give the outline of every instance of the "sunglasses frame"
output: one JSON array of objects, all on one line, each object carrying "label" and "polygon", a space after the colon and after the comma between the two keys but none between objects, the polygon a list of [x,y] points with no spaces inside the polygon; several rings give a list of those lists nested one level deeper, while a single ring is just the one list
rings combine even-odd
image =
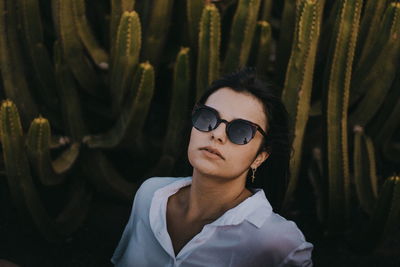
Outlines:
[{"label": "sunglasses frame", "polygon": [[[257,130],[265,137],[267,136],[267,135],[259,125],[250,121],[242,119],[236,119],[229,121],[222,119],[221,118],[218,111],[213,108],[206,105],[205,104],[197,103],[194,107],[192,111],[192,117],[196,111],[200,109],[205,109],[210,111],[216,115],[217,122],[214,128],[209,131],[204,131],[197,128],[193,125],[193,121],[192,119],[192,124],[194,128],[202,132],[209,132],[216,129],[221,123],[225,123],[226,125],[226,134],[228,138],[232,143],[237,144],[233,142],[230,138],[228,132],[230,124],[235,121],[240,121],[251,126],[252,132],[252,136],[251,138],[246,144],[250,142],[254,137]],[[238,144],[239,145],[245,145],[243,144]]]}]

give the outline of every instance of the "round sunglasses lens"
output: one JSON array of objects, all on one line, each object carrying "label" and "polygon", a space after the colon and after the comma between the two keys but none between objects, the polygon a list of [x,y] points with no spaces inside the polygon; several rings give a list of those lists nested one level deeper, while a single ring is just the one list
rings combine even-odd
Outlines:
[{"label": "round sunglasses lens", "polygon": [[199,108],[201,109],[196,110],[193,115],[192,118],[192,123],[195,128],[201,131],[203,131],[207,132],[213,130],[215,126],[217,123],[217,118],[215,114],[211,111],[203,108]]},{"label": "round sunglasses lens", "polygon": [[233,143],[243,145],[241,144],[246,144],[252,139],[253,135],[253,130],[251,126],[244,122],[240,121],[234,121],[229,125],[228,134],[229,138]]}]

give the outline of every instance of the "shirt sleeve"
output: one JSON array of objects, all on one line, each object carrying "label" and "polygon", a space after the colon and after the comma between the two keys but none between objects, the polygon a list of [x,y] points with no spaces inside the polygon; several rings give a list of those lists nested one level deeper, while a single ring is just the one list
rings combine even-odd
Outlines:
[{"label": "shirt sleeve", "polygon": [[312,259],[312,255],[313,245],[308,242],[304,242],[299,245],[299,246],[292,250],[279,266],[280,267],[295,267],[299,266],[304,267],[311,267],[313,266]]},{"label": "shirt sleeve", "polygon": [[137,190],[137,191],[134,198],[132,207],[129,219],[126,225],[121,238],[115,250],[111,259],[112,264],[116,264],[126,249],[126,247],[127,247],[132,234],[132,226],[134,218],[133,217],[134,214],[140,198],[140,193],[142,186]]}]

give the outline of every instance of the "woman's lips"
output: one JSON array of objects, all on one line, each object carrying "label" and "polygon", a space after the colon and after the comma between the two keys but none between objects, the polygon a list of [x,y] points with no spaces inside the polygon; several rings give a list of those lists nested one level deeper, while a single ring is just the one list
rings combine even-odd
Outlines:
[{"label": "woman's lips", "polygon": [[207,156],[211,158],[220,158],[224,160],[226,159],[222,156],[222,155],[216,148],[210,147],[203,147],[198,150],[204,151],[202,152]]}]

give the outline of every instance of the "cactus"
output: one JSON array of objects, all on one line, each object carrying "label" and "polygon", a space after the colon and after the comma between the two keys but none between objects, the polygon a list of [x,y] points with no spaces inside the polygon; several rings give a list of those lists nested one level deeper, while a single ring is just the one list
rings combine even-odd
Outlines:
[{"label": "cactus", "polygon": [[273,1],[271,0],[262,0],[261,5],[261,15],[260,20],[265,21],[269,21],[271,16],[271,13]]},{"label": "cactus", "polygon": [[265,75],[267,74],[270,64],[269,60],[271,52],[271,42],[272,44],[271,28],[270,24],[266,21],[259,21],[257,24],[255,43],[257,47],[255,50],[256,52],[256,66],[258,73]]},{"label": "cactus", "polygon": [[60,155],[56,160],[52,161],[50,154],[50,135],[51,137],[50,126],[48,120],[42,117],[38,117],[32,121],[32,122],[27,135],[27,154],[32,166],[40,180],[42,184],[46,186],[62,184],[66,178],[66,173],[75,163],[79,154],[79,143],[73,144]]},{"label": "cactus", "polygon": [[317,217],[320,222],[324,222],[326,217],[327,209],[326,210],[328,200],[324,190],[327,186],[326,183],[326,179],[323,178],[324,173],[323,166],[322,157],[322,153],[321,148],[317,147],[312,149],[312,157],[307,170],[307,174],[314,191],[316,205],[316,209]]},{"label": "cactus", "polygon": [[204,0],[186,0],[186,16],[188,28],[188,33],[190,41],[190,47],[194,54],[196,54],[198,47],[197,48],[198,43],[198,39],[199,25],[203,8],[204,8]]},{"label": "cactus", "polygon": [[55,0],[56,2],[57,11],[56,17],[58,20],[57,24],[59,28],[58,31],[59,35],[58,37],[60,41],[64,57],[70,68],[74,76],[77,80],[80,86],[89,94],[93,96],[99,95],[99,80],[93,67],[84,53],[83,47],[80,39],[78,33],[73,12],[73,0],[67,0],[63,1],[59,0]]},{"label": "cactus", "polygon": [[135,0],[115,0],[111,1],[111,6],[110,33],[110,41],[112,45],[114,42],[118,27],[122,14],[126,11],[130,12],[133,11],[135,4]]},{"label": "cactus", "polygon": [[42,234],[50,241],[56,242],[69,235],[79,227],[83,222],[86,216],[89,206],[91,195],[85,192],[85,187],[83,182],[76,179],[72,186],[71,190],[72,194],[66,206],[56,218],[52,218],[47,212],[42,204],[38,193],[33,182],[31,175],[28,160],[24,148],[24,138],[17,108],[13,102],[7,100],[2,102],[0,113],[0,131],[1,133],[3,153],[8,181],[13,199],[19,211],[24,219],[28,220],[32,219],[35,225]]},{"label": "cactus", "polygon": [[151,174],[147,176],[152,176],[156,175],[155,171],[159,173],[170,173],[172,169],[176,159],[179,154],[179,148],[182,141],[183,130],[185,129],[185,124],[188,118],[188,107],[190,83],[190,73],[189,48],[185,47],[182,47],[177,55],[174,70],[174,75],[171,100],[168,118],[168,128],[164,140],[163,152],[161,158]]},{"label": "cactus", "polygon": [[6,97],[14,101],[19,108],[19,109],[23,111],[22,116],[22,122],[24,126],[28,126],[30,122],[38,113],[36,104],[28,87],[23,67],[24,65],[20,54],[22,50],[17,38],[17,28],[15,2],[10,0],[0,0],[0,54],[1,60],[0,60],[3,85]]},{"label": "cactus", "polygon": [[229,38],[229,42],[223,65],[223,70],[225,74],[231,72],[239,67],[243,67],[247,62],[252,44],[253,36],[256,28],[257,18],[259,8],[260,4],[260,0],[239,0],[237,8],[234,16],[230,33]]},{"label": "cactus", "polygon": [[380,28],[382,29],[379,36],[365,60],[360,60],[360,66],[354,74],[354,80],[351,93],[351,103],[357,101],[363,92],[365,95],[350,115],[350,124],[354,125],[356,124],[364,126],[368,123],[378,110],[391,86],[397,70],[399,66],[400,54],[400,44],[399,40],[400,32],[400,3],[392,3],[387,9]]},{"label": "cactus", "polygon": [[379,26],[384,13],[387,7],[391,0],[373,1],[375,0],[367,0],[365,4],[365,9],[364,14],[361,21],[357,48],[358,53],[358,57],[356,53],[355,62],[357,66],[360,61],[363,61],[363,58],[368,55],[371,46],[375,40],[374,40],[379,34]]},{"label": "cactus", "polygon": [[347,135],[347,115],[350,83],[352,70],[352,65],[360,18],[362,1],[358,0],[342,0],[338,11],[333,38],[336,41],[332,44],[325,81],[327,81],[325,85],[324,110],[324,117],[326,125],[326,135],[327,171],[329,182],[329,209],[328,228],[331,233],[345,228],[350,212],[350,193],[348,144]]},{"label": "cactus", "polygon": [[135,11],[127,12],[126,10],[121,17],[116,40],[114,47],[113,59],[111,75],[111,87],[112,103],[114,114],[119,114],[123,101],[132,85],[132,79],[139,60],[139,56],[141,45],[141,30],[140,21],[138,15]]},{"label": "cactus", "polygon": [[369,214],[371,214],[378,194],[378,184],[376,172],[374,148],[373,144],[371,139],[363,133],[363,128],[357,125],[354,129],[354,149],[353,158],[354,178],[356,189],[357,195],[360,203],[363,209]]},{"label": "cactus", "polygon": [[59,100],[58,100],[55,89],[55,82],[54,69],[48,52],[44,44],[43,32],[43,28],[40,16],[39,4],[38,0],[17,0],[18,5],[19,17],[21,18],[22,24],[23,34],[25,42],[25,48],[28,52],[30,57],[35,74],[35,77],[38,81],[39,94],[47,106],[53,110],[57,110]]},{"label": "cactus", "polygon": [[[284,88],[282,94],[282,99],[288,111],[291,122],[291,129],[295,129],[293,142],[294,154],[290,164],[291,176],[282,209],[286,209],[297,185],[299,171],[301,162],[303,138],[306,125],[308,120],[312,87],[315,58],[319,36],[320,23],[319,19],[321,16],[317,13],[323,9],[318,6],[317,1],[309,0],[299,2],[298,12],[296,16],[295,36],[294,37],[291,55],[288,66]],[[303,71],[298,71],[300,69]]]},{"label": "cactus", "polygon": [[210,83],[218,77],[220,63],[219,59],[220,37],[220,16],[217,8],[212,3],[204,6],[201,18],[200,25],[199,40],[197,62],[196,85],[196,99],[198,99],[206,89]]},{"label": "cactus", "polygon": [[171,19],[170,18],[172,14],[172,9],[174,2],[173,0],[153,0],[152,4],[158,8],[151,8],[150,11],[148,23],[146,27],[145,35],[143,43],[144,43],[142,53],[142,59],[148,61],[157,69],[159,64],[162,51],[169,28]]},{"label": "cactus", "polygon": [[104,49],[99,45],[92,31],[86,18],[85,4],[85,0],[73,0],[73,12],[75,20],[77,31],[86,49],[90,55],[92,59],[100,69],[108,69],[109,61],[108,55]]},{"label": "cactus", "polygon": [[284,2],[284,8],[282,16],[282,25],[280,31],[279,41],[278,42],[276,55],[277,59],[275,68],[275,72],[278,80],[283,82],[285,78],[287,66],[290,56],[291,46],[293,39],[295,29],[295,25],[296,1],[298,0],[288,0]]},{"label": "cactus", "polygon": [[147,62],[139,65],[139,67],[134,77],[133,86],[134,90],[130,93],[121,113],[120,116],[115,124],[110,130],[103,134],[91,136],[85,136],[84,141],[90,148],[111,148],[123,145],[134,145],[142,130],[147,115],[154,90],[154,70],[151,64]]}]

